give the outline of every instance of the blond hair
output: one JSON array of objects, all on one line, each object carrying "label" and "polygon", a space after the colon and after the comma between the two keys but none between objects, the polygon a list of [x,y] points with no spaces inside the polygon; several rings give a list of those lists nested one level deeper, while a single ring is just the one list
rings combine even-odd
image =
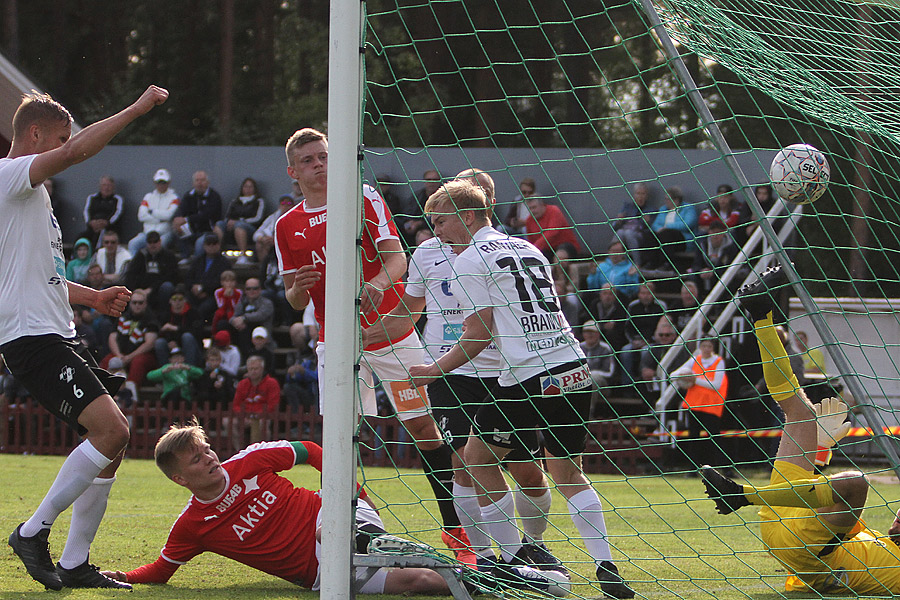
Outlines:
[{"label": "blond hair", "polygon": [[195,417],[183,424],[174,423],[158,441],[155,447],[154,456],[156,464],[165,475],[170,478],[174,475],[178,460],[178,454],[186,450],[200,447],[207,439],[206,433]]},{"label": "blond hair", "polygon": [[474,185],[468,180],[455,179],[442,185],[436,192],[429,197],[424,206],[424,211],[428,216],[437,213],[447,214],[467,210],[473,211],[477,217],[490,221],[491,209],[486,195],[480,186]]},{"label": "blond hair", "polygon": [[73,122],[72,116],[66,108],[50,96],[33,90],[31,93],[25,94],[13,117],[13,137],[24,136],[28,128],[34,124],[41,124],[53,121],[69,124]]},{"label": "blond hair", "polygon": [[291,161],[291,153],[296,149],[308,143],[321,140],[327,141],[327,136],[323,133],[313,128],[303,128],[294,132],[289,138],[285,147],[285,153],[289,165]]}]

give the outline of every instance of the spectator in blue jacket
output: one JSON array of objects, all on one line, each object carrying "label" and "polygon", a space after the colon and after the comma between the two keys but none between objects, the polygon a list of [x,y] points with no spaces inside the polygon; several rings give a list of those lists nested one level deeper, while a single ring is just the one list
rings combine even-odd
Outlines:
[{"label": "spectator in blue jacket", "polygon": [[671,257],[675,253],[682,252],[695,249],[694,238],[698,223],[699,214],[694,204],[684,202],[683,194],[680,188],[673,186],[666,189],[665,203],[656,214],[651,227],[656,236],[664,254]]},{"label": "spectator in blue jacket", "polygon": [[595,273],[588,275],[586,282],[588,289],[600,289],[604,284],[609,283],[623,295],[628,298],[633,298],[637,293],[640,280],[640,273],[637,267],[628,255],[622,242],[615,240],[608,245],[607,258],[599,263]]}]

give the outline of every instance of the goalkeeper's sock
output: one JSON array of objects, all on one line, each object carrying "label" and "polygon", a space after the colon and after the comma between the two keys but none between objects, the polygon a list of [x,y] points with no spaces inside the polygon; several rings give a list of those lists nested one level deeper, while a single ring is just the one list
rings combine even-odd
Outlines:
[{"label": "goalkeeper's sock", "polygon": [[787,353],[774,325],[771,311],[765,318],[755,322],[754,327],[760,351],[764,377],[770,394],[775,401],[781,402],[793,396],[801,389],[798,380],[791,367]]},{"label": "goalkeeper's sock", "polygon": [[454,505],[452,489],[453,481],[453,473],[451,457],[452,451],[449,445],[442,443],[440,447],[430,450],[419,449],[423,465],[423,470],[435,496],[442,519],[442,524],[445,529],[459,528],[461,524]]},{"label": "goalkeeper's sock", "polygon": [[741,486],[749,504],[771,506],[807,508],[815,509],[834,505],[835,501],[833,491],[827,478],[823,476],[817,478],[788,481],[761,487],[746,485]]}]

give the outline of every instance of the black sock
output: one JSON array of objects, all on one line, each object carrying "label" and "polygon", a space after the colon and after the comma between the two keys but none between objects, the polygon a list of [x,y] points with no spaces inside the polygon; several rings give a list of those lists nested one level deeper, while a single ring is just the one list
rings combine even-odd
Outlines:
[{"label": "black sock", "polygon": [[422,460],[423,470],[431,486],[440,511],[444,528],[455,528],[461,525],[454,506],[452,491],[453,473],[451,457],[451,449],[447,444],[443,444],[434,450],[419,450]]}]

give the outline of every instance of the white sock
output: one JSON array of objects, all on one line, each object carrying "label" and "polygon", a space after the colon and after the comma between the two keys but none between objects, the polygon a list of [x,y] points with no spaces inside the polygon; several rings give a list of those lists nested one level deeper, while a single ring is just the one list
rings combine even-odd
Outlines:
[{"label": "white sock", "polygon": [[498,502],[492,502],[487,506],[481,506],[481,522],[477,523],[484,531],[488,532],[490,536],[499,546],[502,560],[510,562],[521,547],[520,532],[514,521],[514,500],[512,492],[508,490]]},{"label": "white sock", "polygon": [[594,489],[588,489],[576,494],[568,500],[568,507],[572,520],[584,542],[588,552],[598,565],[603,561],[612,561],[611,551],[607,538],[607,532],[601,502]]},{"label": "white sock", "polygon": [[24,537],[32,537],[42,529],[50,527],[61,513],[72,504],[86,490],[101,471],[112,462],[95,448],[89,440],[85,440],[71,452],[60,469],[50,489],[33,515],[21,528],[20,535]]},{"label": "white sock", "polygon": [[479,528],[475,523],[481,521],[481,508],[474,487],[464,487],[454,482],[453,490],[454,505],[461,524],[469,538],[470,546],[473,552],[480,556],[492,555],[490,550],[491,541],[486,532]]},{"label": "white sock", "polygon": [[87,490],[78,497],[73,504],[73,510],[70,528],[66,544],[59,562],[63,568],[72,569],[86,562],[88,558],[91,544],[98,530],[106,510],[111,487],[116,477],[107,479],[95,478]]},{"label": "white sock", "polygon": [[548,524],[547,516],[551,508],[552,496],[549,490],[545,490],[541,496],[530,496],[517,487],[515,494],[515,501],[516,509],[521,521],[523,530],[527,539],[537,543],[543,543],[543,535],[547,528]]}]

